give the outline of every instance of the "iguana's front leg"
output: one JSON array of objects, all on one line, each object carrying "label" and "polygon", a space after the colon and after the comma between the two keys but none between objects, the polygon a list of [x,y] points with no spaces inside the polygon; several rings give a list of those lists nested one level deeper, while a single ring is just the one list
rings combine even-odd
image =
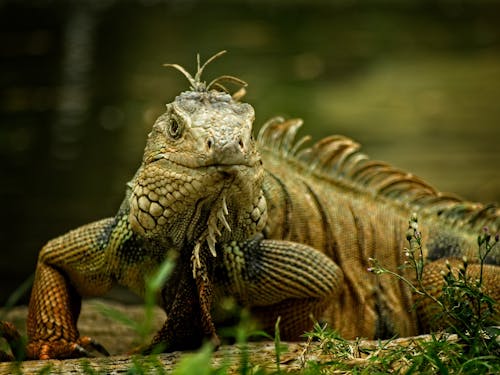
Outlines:
[{"label": "iguana's front leg", "polygon": [[259,235],[246,242],[232,242],[224,247],[222,264],[216,273],[217,281],[229,295],[235,296],[239,302],[251,308],[266,330],[271,331],[278,316],[281,316],[281,338],[291,340],[295,340],[307,330],[311,329],[313,322],[311,318],[319,319],[326,305],[342,290],[343,274],[340,268],[329,258],[318,250],[303,244],[286,241],[263,239],[263,235]]},{"label": "iguana's front leg", "polygon": [[141,353],[149,353],[160,350],[166,352],[176,350],[194,349],[200,346],[204,340],[209,340],[216,347],[220,346],[220,341],[215,330],[211,314],[213,281],[212,277],[213,265],[210,261],[211,256],[207,247],[200,255],[200,262],[195,269],[195,273],[193,276],[193,261],[189,254],[183,254],[177,260],[173,273],[162,290],[160,303],[166,313],[167,317],[163,326],[153,339],[151,344],[144,349],[138,348]]},{"label": "iguana's front leg", "polygon": [[39,359],[78,357],[87,355],[87,349],[92,348],[107,354],[103,348],[88,337],[80,337],[76,326],[81,304],[81,296],[91,296],[102,295],[110,288],[112,281],[112,276],[107,268],[104,252],[114,219],[105,219],[81,227],[51,241],[40,251],[29,307],[27,322],[27,329],[29,340],[27,347],[27,358]]}]

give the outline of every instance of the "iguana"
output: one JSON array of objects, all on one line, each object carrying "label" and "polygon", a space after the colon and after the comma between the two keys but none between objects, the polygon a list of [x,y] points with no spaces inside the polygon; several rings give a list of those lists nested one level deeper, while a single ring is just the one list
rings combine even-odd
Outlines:
[{"label": "iguana", "polygon": [[[440,270],[444,261],[465,255],[472,260],[476,255],[478,230],[487,225],[493,233],[499,229],[499,211],[495,206],[470,203],[454,196],[442,194],[420,179],[362,154],[357,143],[343,136],[330,136],[306,148],[308,136],[296,141],[296,133],[302,124],[302,120],[274,118],[263,126],[255,140],[252,135],[254,111],[251,105],[241,102],[241,90],[231,97],[223,85],[226,80],[246,87],[244,82],[232,76],[222,76],[207,84],[201,78],[203,71],[221,52],[199,65],[194,77],[178,64],[168,65],[181,71],[190,82],[190,90],[179,94],[156,121],[148,137],[141,166],[127,186],[125,198],[116,215],[81,227],[48,242],[40,253],[29,307],[27,357],[41,359],[85,356],[93,349],[106,353],[92,338],[79,336],[77,325],[81,297],[103,295],[117,282],[140,294],[144,293],[144,281],[166,258],[175,254],[175,268],[158,296],[158,302],[166,312],[166,322],[145,352],[161,343],[165,351],[198,347],[204,339],[219,343],[212,317],[219,301],[227,295],[249,308],[266,329],[272,327],[277,317],[281,315],[281,337],[292,341],[312,326],[312,318],[325,320],[346,338],[360,336],[368,338],[415,335],[431,317],[412,309],[413,297],[409,289],[396,278],[379,278],[366,270],[372,257],[396,272],[404,260],[405,235],[411,213],[417,212],[429,267],[424,279],[431,285],[440,285]],[[486,286],[496,300],[500,299],[498,276],[500,256],[496,249],[490,256],[485,271]],[[11,334],[11,325],[3,325],[4,332]]]}]

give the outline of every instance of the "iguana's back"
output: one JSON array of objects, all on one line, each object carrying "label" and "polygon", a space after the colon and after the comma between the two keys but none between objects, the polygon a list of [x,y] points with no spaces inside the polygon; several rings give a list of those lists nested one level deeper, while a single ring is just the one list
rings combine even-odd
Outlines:
[{"label": "iguana's back", "polygon": [[[295,142],[294,138],[301,121],[274,119],[264,126],[259,137],[260,148],[267,173],[264,183],[264,191],[268,204],[268,224],[264,232],[268,238],[283,239],[310,245],[326,254],[337,263],[344,273],[343,291],[337,299],[332,300],[324,316],[344,337],[387,337],[396,334],[405,336],[416,334],[418,330],[411,293],[404,283],[392,277],[378,277],[367,270],[371,265],[369,259],[374,257],[386,268],[401,273],[405,258],[406,235],[409,220],[413,212],[418,213],[423,237],[425,255],[429,260],[466,255],[471,259],[477,256],[477,236],[482,226],[489,226],[494,233],[499,227],[498,210],[494,207],[466,202],[457,197],[440,193],[421,180],[381,162],[373,161],[358,151],[359,146],[350,139],[340,136],[327,137],[310,148],[299,148],[301,142]],[[499,264],[498,250],[490,259],[490,263]]]}]

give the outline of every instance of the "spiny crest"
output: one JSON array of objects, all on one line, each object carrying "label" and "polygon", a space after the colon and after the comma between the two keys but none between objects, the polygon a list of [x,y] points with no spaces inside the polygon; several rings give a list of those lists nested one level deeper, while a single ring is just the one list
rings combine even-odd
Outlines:
[{"label": "spiny crest", "polygon": [[208,224],[207,228],[200,236],[194,247],[192,255],[192,264],[193,276],[195,279],[197,270],[201,269],[200,252],[203,244],[206,243],[213,257],[217,257],[216,249],[217,237],[222,236],[221,228],[224,227],[229,232],[231,232],[231,228],[226,218],[229,213],[227,206],[226,197],[224,193],[223,193],[222,197],[211,210],[207,223]]},{"label": "spiny crest", "polygon": [[485,226],[490,226],[497,231],[500,226],[500,211],[495,204],[486,205],[468,202],[454,195],[440,192],[418,177],[389,165],[384,162],[373,160],[359,151],[360,145],[349,138],[337,135],[324,138],[310,147],[303,147],[312,137],[306,136],[296,141],[296,134],[302,123],[301,119],[286,120],[276,117],[267,122],[259,132],[257,140],[262,150],[269,150],[290,162],[297,163],[303,168],[308,169],[311,173],[323,176],[339,185],[349,187],[372,194],[374,196],[384,197],[409,206],[431,211],[457,225],[465,224],[474,229],[479,229]]},{"label": "spiny crest", "polygon": [[229,90],[221,82],[228,82],[242,87],[232,95],[235,100],[241,99],[246,94],[245,88],[248,84],[246,82],[236,77],[228,75],[223,75],[216,78],[207,85],[206,82],[201,80],[201,77],[206,66],[226,52],[227,51],[223,50],[214,55],[201,65],[200,62],[200,55],[197,53],[197,70],[194,77],[183,67],[177,64],[163,64],[163,66],[173,68],[181,72],[189,81],[191,90],[197,92],[207,92],[211,90],[223,91],[229,94]]}]

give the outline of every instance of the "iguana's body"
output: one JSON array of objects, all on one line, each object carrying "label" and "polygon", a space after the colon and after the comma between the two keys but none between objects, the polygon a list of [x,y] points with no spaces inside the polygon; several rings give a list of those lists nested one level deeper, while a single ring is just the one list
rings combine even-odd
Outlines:
[{"label": "iguana's body", "polygon": [[[464,201],[456,197],[440,193],[418,178],[381,162],[371,160],[358,151],[359,145],[347,138],[340,136],[325,138],[309,149],[296,153],[283,140],[293,137],[300,120],[290,120],[282,123],[278,120],[261,133],[260,143],[265,166],[269,177],[265,179],[264,186],[268,203],[268,215],[273,219],[263,233],[270,238],[278,238],[307,244],[327,254],[344,272],[342,291],[329,306],[323,316],[345,337],[390,337],[394,335],[408,336],[416,334],[422,325],[412,308],[414,301],[408,288],[395,278],[373,275],[366,271],[371,265],[369,258],[376,259],[387,268],[399,273],[406,260],[404,248],[409,246],[406,240],[409,219],[414,212],[418,213],[419,224],[423,237],[425,255],[430,262],[435,259],[467,256],[471,259],[477,259],[477,237],[483,227],[487,226],[495,233],[499,228],[500,221],[498,209]],[[498,266],[500,261],[498,250],[489,261]],[[490,279],[492,286],[500,279]],[[500,297],[498,287],[494,296]],[[428,317],[420,317],[425,322]]]},{"label": "iguana's body", "polygon": [[[376,258],[385,266],[395,271],[404,262],[403,251],[408,220],[412,212],[418,212],[427,255],[430,260],[466,255],[473,259],[476,252],[476,237],[480,227],[487,225],[493,231],[500,229],[498,210],[444,196],[414,177],[367,158],[358,152],[356,144],[345,137],[330,137],[301,152],[293,140],[301,121],[273,120],[262,129],[256,144],[251,137],[253,110],[248,104],[239,103],[226,94],[208,89],[199,80],[203,66],[192,82],[192,91],[181,94],[157,121],[149,137],[142,164],[129,186],[126,197],[116,217],[102,220],[77,229],[48,243],[40,253],[28,318],[29,356],[35,358],[67,357],[85,354],[83,348],[96,345],[88,338],[79,338],[76,326],[80,296],[102,295],[117,281],[140,294],[144,292],[144,276],[153,272],[169,254],[177,253],[175,270],[163,288],[159,301],[167,314],[167,321],[153,343],[164,343],[166,350],[190,348],[199,345],[205,337],[218,341],[210,312],[223,296],[230,296],[250,308],[269,328],[278,316],[282,316],[282,337],[293,339],[312,326],[310,314],[328,321],[346,337],[377,337],[415,334],[419,329],[419,318],[412,309],[412,296],[402,283],[393,278],[379,278],[368,272],[369,258]],[[500,298],[496,278],[500,258],[497,250],[489,260],[486,277],[496,299]],[[427,275],[431,284],[439,284],[438,269]]]}]

